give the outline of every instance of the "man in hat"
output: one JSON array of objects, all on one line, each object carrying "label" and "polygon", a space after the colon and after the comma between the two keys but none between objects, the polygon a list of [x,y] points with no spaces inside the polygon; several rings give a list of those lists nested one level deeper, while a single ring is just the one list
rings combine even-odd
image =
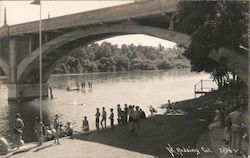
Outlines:
[{"label": "man in hat", "polygon": [[23,131],[24,124],[22,119],[20,117],[22,116],[18,113],[16,113],[16,118],[14,122],[14,141],[13,143],[15,147],[16,145],[18,150],[19,149],[21,142],[20,143]]},{"label": "man in hat", "polygon": [[242,106],[238,105],[236,105],[235,109],[236,110],[232,112],[227,116],[227,120],[230,120],[232,124],[231,125],[231,148],[232,148],[234,153],[239,154],[240,154],[241,150],[241,148],[242,134],[243,134],[241,125],[243,122],[242,110]]}]

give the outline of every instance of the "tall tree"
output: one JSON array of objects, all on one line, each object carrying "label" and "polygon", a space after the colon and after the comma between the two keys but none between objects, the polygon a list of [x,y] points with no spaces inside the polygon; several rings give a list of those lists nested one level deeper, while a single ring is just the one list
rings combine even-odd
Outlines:
[{"label": "tall tree", "polygon": [[191,60],[192,70],[197,71],[203,71],[212,72],[215,70],[220,70],[229,71],[226,69],[222,69],[223,63],[217,63],[206,57],[213,50],[217,50],[221,47],[224,47],[238,51],[240,51],[239,47],[243,46],[248,48],[248,25],[249,1],[224,1],[182,1],[179,3],[177,17],[177,26],[176,30],[192,35],[192,42],[189,48],[186,52],[186,56]]}]

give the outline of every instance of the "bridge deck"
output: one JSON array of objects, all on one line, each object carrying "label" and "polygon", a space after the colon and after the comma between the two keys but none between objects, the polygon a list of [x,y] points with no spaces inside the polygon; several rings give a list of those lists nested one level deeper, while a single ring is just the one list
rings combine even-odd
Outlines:
[{"label": "bridge deck", "polygon": [[[47,19],[42,20],[42,31],[50,30],[54,30],[72,28],[82,26],[94,25],[96,24],[105,23],[118,22],[130,19],[137,19],[144,18],[150,16],[157,15],[161,15],[165,13],[169,13],[174,12],[178,9],[176,6],[178,1],[174,0],[149,0],[149,1],[134,3],[130,3],[122,5],[95,10],[73,14]],[[30,33],[37,33],[38,31],[39,22],[37,21],[36,21],[5,27],[0,28],[0,38],[7,36],[20,35]]]}]

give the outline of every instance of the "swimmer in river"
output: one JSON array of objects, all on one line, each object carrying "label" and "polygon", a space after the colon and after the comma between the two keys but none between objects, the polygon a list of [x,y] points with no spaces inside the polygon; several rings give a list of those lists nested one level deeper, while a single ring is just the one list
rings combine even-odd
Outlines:
[{"label": "swimmer in river", "polygon": [[76,88],[77,86],[76,90],[77,90],[81,89],[79,88],[79,84],[80,83],[76,82]]},{"label": "swimmer in river", "polygon": [[67,91],[71,90],[70,89],[69,83],[67,86]]}]

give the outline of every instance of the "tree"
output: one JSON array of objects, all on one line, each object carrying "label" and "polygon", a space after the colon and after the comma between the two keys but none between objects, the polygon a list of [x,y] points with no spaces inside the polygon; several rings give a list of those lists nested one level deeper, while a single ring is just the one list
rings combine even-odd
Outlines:
[{"label": "tree", "polygon": [[161,50],[158,48],[146,46],[122,45],[121,48],[108,42],[105,42],[100,45],[98,44],[91,44],[86,47],[81,48],[77,50],[68,57],[64,62],[60,63],[56,69],[55,73],[71,73],[94,72],[111,72],[118,71],[141,70],[155,70],[159,69],[180,68],[191,67],[187,60],[183,55],[183,51],[179,51],[179,49],[173,49],[171,52],[161,47]]},{"label": "tree", "polygon": [[[248,30],[248,21],[249,1],[226,1],[181,1],[178,8],[177,19],[177,26],[176,30],[192,35],[192,42],[189,48],[185,53],[187,57],[191,60],[192,70],[197,71],[204,71],[211,72],[224,70],[223,74],[229,71],[226,69],[221,69],[224,63],[218,63],[206,57],[211,51],[216,50],[221,47],[224,47],[238,51],[241,45],[248,48],[248,40],[247,36]],[[212,74],[218,74],[217,72]]]}]

